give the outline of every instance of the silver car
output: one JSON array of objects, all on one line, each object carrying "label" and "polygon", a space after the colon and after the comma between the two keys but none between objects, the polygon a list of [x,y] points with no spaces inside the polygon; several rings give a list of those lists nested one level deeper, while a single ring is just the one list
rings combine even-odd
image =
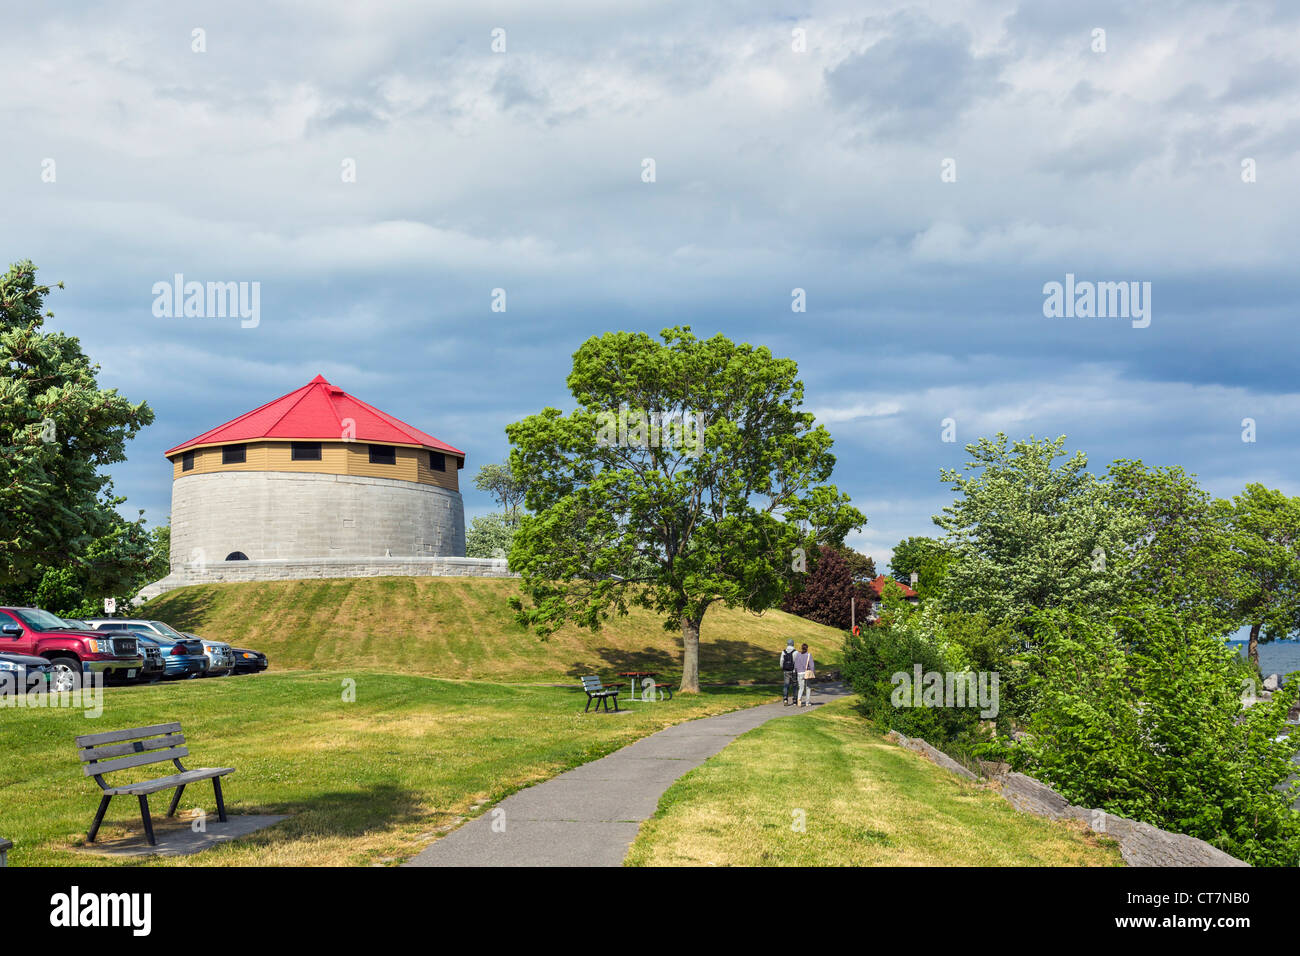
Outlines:
[{"label": "silver car", "polygon": [[209,640],[193,634],[179,632],[164,622],[153,620],[114,618],[92,619],[85,622],[96,630],[123,631],[138,631],[147,635],[153,634],[170,640],[197,640],[202,642],[208,662],[206,676],[212,677],[228,675],[234,672],[235,660],[233,648],[227,643]]}]

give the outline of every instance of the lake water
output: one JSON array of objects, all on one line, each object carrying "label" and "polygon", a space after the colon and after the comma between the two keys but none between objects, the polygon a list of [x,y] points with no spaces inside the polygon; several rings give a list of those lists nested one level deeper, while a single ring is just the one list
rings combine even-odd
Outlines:
[{"label": "lake water", "polygon": [[[1300,641],[1275,641],[1270,643],[1261,643],[1258,647],[1261,671],[1266,676],[1272,673],[1277,673],[1283,676],[1294,671],[1300,671]],[[1232,645],[1238,648],[1244,658],[1247,651],[1247,642],[1231,641]]]}]

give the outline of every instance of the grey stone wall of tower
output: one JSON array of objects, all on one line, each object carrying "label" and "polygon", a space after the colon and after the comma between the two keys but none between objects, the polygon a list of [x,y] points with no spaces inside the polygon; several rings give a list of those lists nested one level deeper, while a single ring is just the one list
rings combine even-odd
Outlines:
[{"label": "grey stone wall of tower", "polygon": [[433,485],[395,479],[313,473],[262,471],[225,471],[181,476],[174,481],[171,520],[171,569],[218,564],[236,552],[251,560],[278,560],[463,557],[465,553],[465,520],[461,494]]}]

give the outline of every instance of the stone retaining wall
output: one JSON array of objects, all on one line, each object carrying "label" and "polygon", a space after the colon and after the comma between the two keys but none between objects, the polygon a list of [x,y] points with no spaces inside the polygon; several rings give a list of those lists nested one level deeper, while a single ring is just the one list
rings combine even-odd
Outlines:
[{"label": "stone retaining wall", "polygon": [[382,557],[378,558],[328,558],[232,561],[179,567],[166,577],[145,587],[135,598],[135,603],[141,603],[173,589],[200,584],[288,580],[398,576],[430,576],[518,577],[511,573],[505,560],[455,557]]},{"label": "stone retaining wall", "polygon": [[[1095,832],[1118,842],[1123,860],[1131,866],[1170,867],[1242,867],[1248,864],[1196,838],[1163,830],[1148,824],[1119,817],[1099,809],[1074,806],[1048,786],[1027,775],[1008,771],[1005,765],[981,763],[985,778],[1015,809],[1052,819],[1077,819],[1083,821]],[[944,768],[973,780],[978,779],[970,770],[919,738],[909,738],[891,729],[888,736],[903,746],[925,755]]]}]

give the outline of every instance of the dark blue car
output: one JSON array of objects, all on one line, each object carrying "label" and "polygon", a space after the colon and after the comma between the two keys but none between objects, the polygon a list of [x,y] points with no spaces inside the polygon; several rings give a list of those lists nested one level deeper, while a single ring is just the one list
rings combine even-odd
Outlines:
[{"label": "dark blue car", "polygon": [[35,656],[0,653],[0,696],[35,692],[44,693],[49,689],[52,679],[51,661]]},{"label": "dark blue car", "polygon": [[209,665],[202,642],[188,639],[179,641],[163,638],[157,635],[132,632],[141,644],[156,644],[162,655],[165,667],[164,680],[171,680],[197,678],[205,675]]}]

